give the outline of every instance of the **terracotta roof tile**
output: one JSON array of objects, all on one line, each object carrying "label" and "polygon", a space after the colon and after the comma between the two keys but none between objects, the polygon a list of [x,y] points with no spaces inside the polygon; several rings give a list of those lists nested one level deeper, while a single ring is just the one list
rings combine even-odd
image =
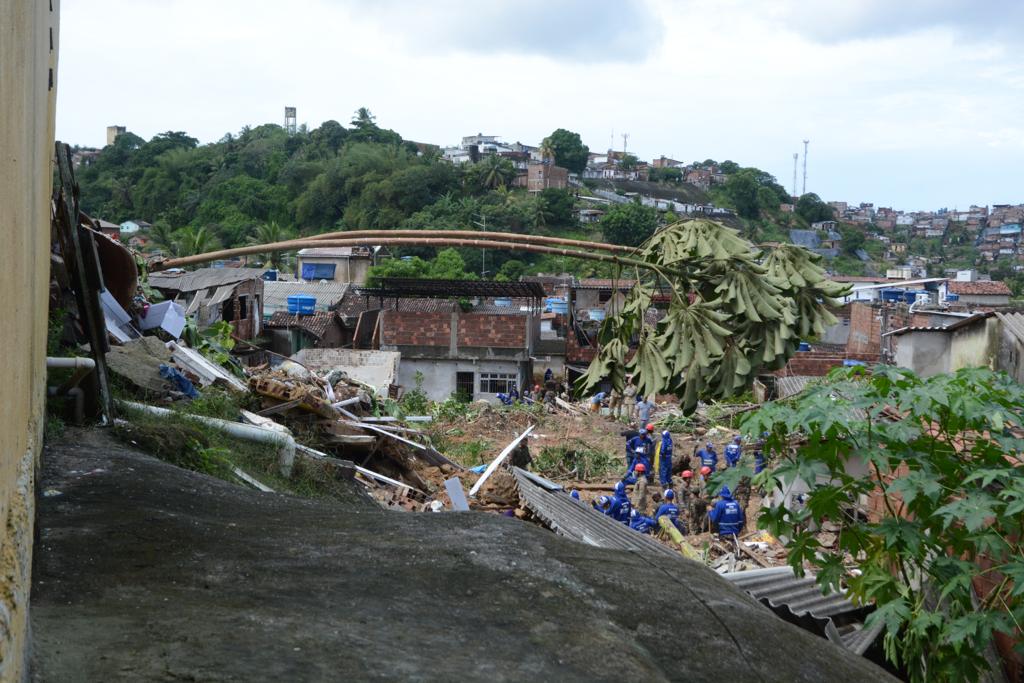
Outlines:
[{"label": "terracotta roof tile", "polygon": [[1010,295],[1011,291],[1004,281],[981,281],[969,282],[952,280],[948,282],[948,291],[953,294],[962,295]]},{"label": "terracotta roof tile", "polygon": [[276,311],[266,322],[264,326],[273,329],[281,329],[300,328],[319,339],[324,337],[329,327],[335,319],[336,314],[332,311],[318,311],[309,315],[292,315],[285,311]]}]

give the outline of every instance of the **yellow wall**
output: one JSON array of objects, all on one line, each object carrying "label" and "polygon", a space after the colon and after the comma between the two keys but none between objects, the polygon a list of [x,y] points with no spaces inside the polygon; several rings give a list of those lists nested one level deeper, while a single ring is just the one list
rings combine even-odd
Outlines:
[{"label": "yellow wall", "polygon": [[59,0],[3,0],[0,4],[0,242],[0,372],[5,388],[0,416],[0,681],[18,681],[25,678],[35,476],[41,444],[45,390],[45,359],[49,262],[49,206],[54,132]]}]

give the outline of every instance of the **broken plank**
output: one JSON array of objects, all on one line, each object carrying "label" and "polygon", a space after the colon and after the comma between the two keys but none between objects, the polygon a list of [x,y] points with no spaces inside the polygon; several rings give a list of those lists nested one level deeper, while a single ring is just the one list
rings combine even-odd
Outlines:
[{"label": "broken plank", "polygon": [[302,403],[302,399],[297,399],[283,403],[280,403],[271,407],[257,412],[256,414],[262,416],[268,416],[286,411],[292,408],[297,407]]},{"label": "broken plank", "polygon": [[469,511],[469,507],[461,481],[458,477],[445,480],[445,488],[452,503],[453,509],[457,511]]},{"label": "broken plank", "polygon": [[759,557],[741,542],[736,544],[742,554],[746,555],[756,563],[763,568],[769,568],[773,565],[768,564],[765,560]]},{"label": "broken plank", "polygon": [[534,430],[537,425],[531,425],[505,448],[488,466],[469,492],[470,497],[474,497],[484,483],[494,472],[511,452],[518,446],[520,442]]},{"label": "broken plank", "polygon": [[260,482],[243,471],[239,467],[232,466],[231,470],[234,475],[242,481],[263,492],[274,492],[273,489]]}]

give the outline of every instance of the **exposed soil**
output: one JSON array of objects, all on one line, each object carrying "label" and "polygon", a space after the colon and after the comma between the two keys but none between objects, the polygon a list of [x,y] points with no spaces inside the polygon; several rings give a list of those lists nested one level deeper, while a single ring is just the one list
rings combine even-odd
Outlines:
[{"label": "exposed soil", "polygon": [[865,660],[782,621],[704,567],[681,559],[642,556],[577,544],[519,520],[479,513],[406,514],[379,509],[355,495],[347,503],[260,493],[173,466],[119,445],[103,432],[72,430],[45,451],[33,583],[34,677],[35,681],[192,681],[431,680],[609,680],[769,681],[880,680],[886,675]]}]

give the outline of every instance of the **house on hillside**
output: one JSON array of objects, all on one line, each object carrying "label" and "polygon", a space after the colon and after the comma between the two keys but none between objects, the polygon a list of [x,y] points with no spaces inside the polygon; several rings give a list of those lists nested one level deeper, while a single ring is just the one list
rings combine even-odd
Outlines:
[{"label": "house on hillside", "polygon": [[298,276],[304,281],[317,281],[324,280],[342,283],[365,284],[370,266],[374,263],[374,248],[364,246],[354,247],[306,248],[298,251]]},{"label": "house on hillside", "polygon": [[947,282],[944,289],[941,293],[942,300],[951,301],[956,301],[961,304],[977,306],[1004,306],[1009,304],[1011,291],[1004,281],[966,281],[952,280]]},{"label": "house on hillside", "polygon": [[271,315],[264,324],[270,339],[269,349],[279,355],[290,356],[303,349],[312,348],[338,348],[346,341],[346,331],[336,311],[317,311],[307,314],[292,314],[285,310],[278,310]]},{"label": "house on hillside", "polygon": [[148,284],[162,293],[167,299],[176,301],[184,307],[186,317],[193,317],[201,330],[220,320],[232,323],[236,337],[247,340],[258,338],[262,328],[264,287],[263,277],[265,269],[239,268],[204,268],[189,272],[176,272],[166,271],[150,274]]},{"label": "house on hillside", "polygon": [[125,234],[131,234],[136,232],[149,230],[152,226],[150,223],[140,219],[135,219],[126,221],[120,224],[120,233]]},{"label": "house on hillside", "polygon": [[546,189],[565,189],[568,185],[568,169],[547,163],[530,163],[527,170],[527,191],[532,192],[540,192]]},{"label": "house on hillside", "polygon": [[895,360],[897,366],[911,369],[919,376],[925,378],[938,374],[954,372],[964,367],[996,367],[996,360],[999,350],[1000,322],[992,313],[978,313],[941,327],[931,326],[911,326],[903,327],[892,332]]},{"label": "house on hillside", "polygon": [[334,280],[314,281],[299,281],[265,281],[264,286],[264,319],[268,319],[279,311],[287,312],[289,308],[288,301],[290,297],[301,296],[313,297],[313,311],[330,311],[336,308],[349,288],[351,284]]},{"label": "house on hillside", "polygon": [[339,309],[352,336],[354,348],[400,352],[398,383],[408,391],[417,386],[417,376],[422,377],[422,388],[432,400],[444,400],[457,393],[474,400],[497,401],[496,396],[533,381],[533,362],[540,333],[540,319],[545,291],[539,284],[530,282],[454,281],[384,278],[379,288],[365,288],[346,295]]}]

